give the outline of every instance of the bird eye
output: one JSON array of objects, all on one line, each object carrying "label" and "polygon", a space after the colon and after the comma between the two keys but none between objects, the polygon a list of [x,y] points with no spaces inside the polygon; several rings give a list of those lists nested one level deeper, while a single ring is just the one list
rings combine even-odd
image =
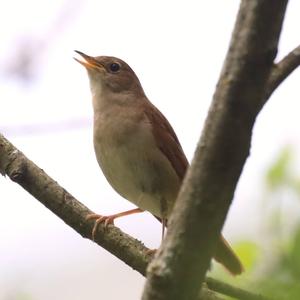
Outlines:
[{"label": "bird eye", "polygon": [[120,64],[116,63],[111,63],[109,67],[112,72],[118,72],[120,69]]}]

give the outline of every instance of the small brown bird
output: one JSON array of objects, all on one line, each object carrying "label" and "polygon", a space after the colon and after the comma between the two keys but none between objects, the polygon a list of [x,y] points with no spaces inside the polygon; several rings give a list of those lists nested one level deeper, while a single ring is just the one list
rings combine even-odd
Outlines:
[{"label": "small brown bird", "polygon": [[[112,223],[115,218],[146,210],[163,222],[163,228],[172,211],[179,190],[189,164],[178,139],[170,124],[160,111],[148,100],[137,76],[127,63],[118,58],[106,56],[91,57],[79,51],[75,51],[85,60],[74,59],[86,68],[89,77],[94,111],[94,147],[98,163],[111,186],[124,198],[135,204],[139,208],[109,216],[92,215],[88,217],[96,220],[93,232],[93,237],[100,222],[107,224]],[[224,238],[221,235],[214,258],[228,269],[234,275],[241,274],[243,268],[238,258]]]}]

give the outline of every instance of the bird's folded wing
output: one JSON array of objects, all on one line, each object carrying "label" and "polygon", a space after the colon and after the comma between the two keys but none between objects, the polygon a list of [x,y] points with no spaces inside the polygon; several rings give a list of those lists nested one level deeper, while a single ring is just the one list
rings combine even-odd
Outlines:
[{"label": "bird's folded wing", "polygon": [[161,151],[166,157],[169,161],[173,167],[181,181],[184,177],[189,164],[185,155],[178,139],[173,129],[167,119],[163,115],[155,106],[150,103],[151,107],[151,110],[148,105],[144,112],[149,121],[152,126],[152,131],[156,142],[158,147]]}]

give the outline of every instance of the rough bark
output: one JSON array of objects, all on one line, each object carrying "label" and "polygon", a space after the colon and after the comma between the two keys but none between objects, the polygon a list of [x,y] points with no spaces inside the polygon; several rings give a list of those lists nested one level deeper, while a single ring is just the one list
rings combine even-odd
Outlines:
[{"label": "rough bark", "polygon": [[[8,175],[10,179],[22,186],[27,191],[60,218],[68,225],[78,232],[82,237],[92,239],[92,231],[94,224],[94,220],[86,221],[86,215],[94,213],[77,200],[68,192],[17,149],[6,139],[0,133],[0,173],[3,175]],[[147,249],[142,243],[123,232],[113,225],[106,228],[101,223],[95,237],[95,242],[136,270],[144,275],[146,267],[150,259],[149,255],[147,255]]]},{"label": "rough bark", "polygon": [[167,236],[160,250],[148,268],[146,284],[142,300],[161,300],[182,299],[191,300],[196,299],[199,291],[199,283],[203,282],[216,246],[217,241],[233,197],[236,186],[249,152],[253,125],[258,114],[264,103],[267,84],[273,65],[285,12],[287,0],[274,1],[270,0],[243,0],[241,4],[227,55],[206,121],[204,129],[193,160],[185,179],[171,217]]}]

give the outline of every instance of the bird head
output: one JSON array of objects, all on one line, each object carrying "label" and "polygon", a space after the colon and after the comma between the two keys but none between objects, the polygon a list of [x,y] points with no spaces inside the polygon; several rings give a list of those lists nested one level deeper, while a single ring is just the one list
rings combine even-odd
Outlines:
[{"label": "bird head", "polygon": [[115,57],[107,56],[101,56],[93,57],[85,54],[79,51],[74,51],[77,53],[83,58],[83,60],[75,58],[74,59],[86,68],[90,81],[91,89],[93,93],[99,89],[104,90],[111,93],[127,93],[144,94],[142,87],[138,78],[134,72],[127,63],[120,59]]}]

